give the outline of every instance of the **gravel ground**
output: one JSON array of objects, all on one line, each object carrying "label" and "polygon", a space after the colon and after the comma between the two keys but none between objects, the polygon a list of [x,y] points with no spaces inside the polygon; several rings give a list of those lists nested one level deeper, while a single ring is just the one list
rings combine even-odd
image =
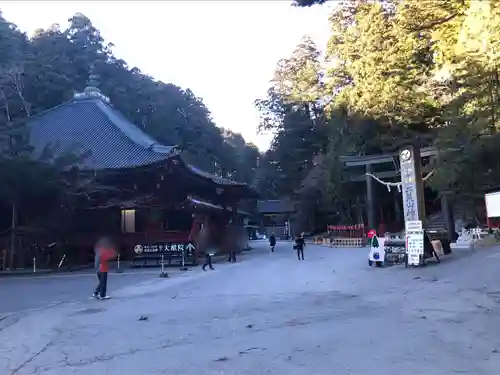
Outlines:
[{"label": "gravel ground", "polygon": [[[441,264],[419,269],[408,269],[398,266],[381,269],[367,267],[367,249],[334,249],[321,246],[307,245],[304,261],[298,261],[289,243],[279,243],[274,254],[269,253],[266,243],[236,264],[221,264],[213,271],[202,272],[199,268],[169,279],[152,278],[117,290],[113,279],[114,298],[108,301],[85,300],[64,303],[10,315],[0,322],[0,374],[78,375],[201,374],[281,375],[384,374],[497,374],[500,367],[500,288],[499,283],[500,253],[495,249],[457,252]],[[31,298],[27,287],[18,298]],[[49,290],[58,282],[45,285]]]}]

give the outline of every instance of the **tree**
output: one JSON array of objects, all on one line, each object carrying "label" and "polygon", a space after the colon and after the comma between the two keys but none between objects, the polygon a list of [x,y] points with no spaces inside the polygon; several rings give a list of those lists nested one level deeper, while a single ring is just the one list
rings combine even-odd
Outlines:
[{"label": "tree", "polygon": [[[67,28],[55,24],[46,29],[38,29],[30,39],[14,25],[5,20],[0,14],[0,177],[4,183],[0,188],[0,205],[7,205],[13,213],[11,222],[0,220],[2,228],[10,227],[13,235],[18,222],[28,218],[22,212],[24,207],[32,202],[50,202],[49,208],[74,205],[81,199],[85,200],[88,190],[101,189],[91,176],[68,174],[67,167],[75,161],[71,154],[55,158],[49,148],[40,156],[34,156],[27,138],[26,122],[30,117],[72,99],[74,92],[84,90],[90,74],[100,76],[100,89],[111,98],[113,105],[131,120],[162,143],[179,146],[188,161],[201,169],[227,177],[233,176],[251,183],[259,154],[254,145],[248,144],[237,134],[233,134],[227,139],[216,125],[202,99],[198,97],[189,89],[183,89],[171,83],[160,82],[142,73],[114,55],[111,44],[106,44],[99,31],[85,15],[78,13],[71,17]],[[32,224],[36,219],[31,217],[27,220]],[[238,141],[237,145],[232,145],[234,138]]]},{"label": "tree", "polygon": [[[500,185],[500,169],[492,154],[498,146],[499,107],[498,50],[500,43],[500,4],[499,0],[475,1],[432,1],[416,2],[351,0],[338,2],[330,18],[332,32],[323,61],[313,54],[303,54],[307,63],[294,56],[279,61],[276,79],[272,84],[267,99],[256,102],[262,114],[262,127],[276,131],[272,151],[274,162],[282,169],[288,163],[296,167],[306,159],[302,175],[288,167],[283,178],[285,190],[278,185],[277,195],[289,194],[293,189],[299,202],[317,202],[303,205],[310,211],[306,216],[314,218],[308,225],[318,226],[322,214],[318,208],[323,207],[342,216],[355,214],[355,192],[346,190],[340,155],[360,155],[395,150],[409,142],[422,146],[436,146],[440,151],[437,161],[437,168],[430,181],[434,189],[454,195],[462,202],[471,204],[489,187]],[[298,116],[304,107],[314,103],[315,109],[308,121],[321,118],[321,128],[309,127],[309,132],[303,133],[300,129],[307,129],[307,116]],[[325,1],[295,1],[296,6],[311,6]],[[328,142],[317,148],[315,132]],[[326,71],[316,82],[311,71]],[[296,165],[289,156],[291,148],[297,152]]]},{"label": "tree", "polygon": [[259,158],[258,163],[258,167],[255,174],[255,182],[254,184],[263,199],[276,199],[280,197],[278,184],[279,174],[278,169],[274,157],[272,149],[266,152]]},{"label": "tree", "polygon": [[322,88],[322,68],[320,62],[320,54],[311,38],[305,37],[297,46],[289,58],[282,59],[278,62],[274,78],[272,82],[266,99],[257,100],[255,104],[262,115],[261,129],[275,132],[275,138],[271,147],[278,174],[276,183],[281,194],[289,195],[293,194],[312,164],[314,155],[325,149],[326,130],[323,112],[323,105],[320,101]]},{"label": "tree", "polygon": [[[247,144],[242,136],[239,134],[226,129],[222,129],[224,144],[223,149],[225,150],[226,160],[224,160],[224,165],[232,166],[227,171],[227,177],[253,185],[255,184],[256,172],[260,155],[258,148],[252,144]],[[232,160],[226,158],[231,156]]]},{"label": "tree", "polygon": [[321,5],[327,2],[329,0],[294,0],[293,6],[304,7],[309,7],[315,5]]},{"label": "tree", "polygon": [[[422,145],[437,144],[443,150],[435,177],[434,187],[439,187],[437,181],[459,182],[446,174],[451,170],[464,170],[469,163],[474,163],[480,155],[475,151],[484,147],[487,135],[495,132],[497,119],[496,74],[495,57],[487,51],[493,51],[499,37],[494,2],[352,2],[339,6],[332,17],[333,33],[327,54],[328,58],[336,63],[327,75],[330,90],[337,93],[335,103],[345,105],[352,114],[359,114],[376,119],[382,127],[379,137],[382,150],[391,144],[396,147],[420,137]],[[453,191],[462,195],[483,190],[476,182],[489,179],[469,179],[461,175],[460,180],[467,185],[454,185]],[[446,149],[458,149],[464,151],[459,155]],[[443,189],[452,187],[441,185]]]},{"label": "tree", "polygon": [[[79,161],[69,154],[60,155],[55,158],[51,147],[47,147],[40,155],[33,155],[33,150],[29,143],[27,123],[33,112],[30,99],[37,96],[29,96],[31,86],[25,85],[32,76],[30,68],[33,68],[34,55],[30,45],[21,33],[11,24],[7,24],[5,20],[0,20],[0,29],[2,33],[0,37],[0,49],[5,50],[12,48],[9,59],[4,59],[0,71],[0,175],[2,182],[0,189],[0,204],[8,206],[11,212],[10,223],[10,233],[9,268],[13,266],[16,250],[16,233],[23,206],[28,206],[34,201],[48,201],[52,204],[56,203],[55,197],[61,193],[79,194],[82,186],[75,183],[66,184],[63,189],[61,177],[63,171],[74,162]],[[36,211],[31,207],[32,214]],[[44,208],[50,210],[50,205]]]},{"label": "tree", "polygon": [[[159,82],[143,74],[139,69],[129,67],[127,63],[114,55],[111,43],[106,44],[103,37],[84,14],[78,13],[69,19],[69,26],[52,25],[47,29],[38,29],[30,40],[5,20],[1,25],[4,30],[15,30],[16,36],[9,36],[9,45],[5,44],[6,52],[1,56],[14,56],[16,52],[20,57],[24,87],[24,94],[33,115],[71,99],[74,92],[83,90],[88,79],[90,70],[100,76],[100,88],[111,100],[114,106],[159,141],[167,144],[176,145],[183,150],[187,160],[201,169],[221,175],[231,170],[246,168],[232,163],[237,157],[230,156],[224,146],[224,138],[221,130],[217,127],[203,101],[189,89],[182,89],[174,84]],[[235,151],[230,147],[229,152]]]},{"label": "tree", "polygon": [[[354,5],[350,4],[338,7],[331,19],[334,32],[330,40],[327,52],[327,58],[334,63],[328,74],[328,88],[335,93],[335,105],[345,105],[351,113],[377,120],[385,129],[380,135],[381,148],[386,144],[394,144],[394,134],[400,139],[413,137],[417,134],[424,135],[429,132],[429,128],[440,124],[436,117],[436,105],[424,90],[417,90],[426,79],[429,69],[427,62],[429,52],[427,41],[399,26],[394,7],[387,3],[359,2]],[[346,14],[351,17],[351,21],[345,22]]]}]

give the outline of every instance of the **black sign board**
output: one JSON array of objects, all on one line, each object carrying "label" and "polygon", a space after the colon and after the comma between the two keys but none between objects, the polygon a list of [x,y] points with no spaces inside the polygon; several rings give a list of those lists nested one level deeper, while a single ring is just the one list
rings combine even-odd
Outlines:
[{"label": "black sign board", "polygon": [[161,254],[179,254],[179,257],[184,251],[185,255],[190,255],[194,252],[195,248],[194,244],[190,242],[184,243],[179,243],[171,242],[173,243],[166,242],[161,243],[149,244],[140,244],[134,246],[134,250],[135,254],[139,255],[144,254],[152,254],[156,253]]}]

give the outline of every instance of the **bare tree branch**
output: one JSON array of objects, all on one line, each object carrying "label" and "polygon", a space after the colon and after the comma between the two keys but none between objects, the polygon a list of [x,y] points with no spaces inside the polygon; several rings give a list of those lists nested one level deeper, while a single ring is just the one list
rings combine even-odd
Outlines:
[{"label": "bare tree branch", "polygon": [[7,121],[7,125],[8,123],[9,127],[12,121],[10,113],[10,108],[8,100],[4,90],[2,89],[1,88],[0,93],[1,97],[4,103],[6,119]]},{"label": "bare tree branch", "polygon": [[8,82],[13,85],[13,87],[15,94],[21,101],[25,112],[27,117],[31,117],[31,112],[27,101],[24,96],[23,92],[22,77],[24,70],[23,66],[19,64],[2,68],[0,74],[3,76],[4,80]]},{"label": "bare tree branch", "polygon": [[430,29],[436,26],[437,26],[441,25],[450,21],[458,16],[458,13],[455,13],[443,18],[431,21],[426,24],[421,25],[418,27],[413,30],[415,31],[421,31]]}]

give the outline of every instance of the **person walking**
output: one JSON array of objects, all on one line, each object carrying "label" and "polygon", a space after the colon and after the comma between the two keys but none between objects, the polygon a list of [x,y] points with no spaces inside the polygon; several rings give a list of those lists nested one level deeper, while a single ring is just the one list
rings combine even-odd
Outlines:
[{"label": "person walking", "polygon": [[116,249],[114,245],[110,239],[106,238],[102,238],[96,243],[95,250],[95,265],[98,270],[97,274],[98,278],[98,284],[92,296],[97,299],[103,300],[111,298],[107,294],[107,283],[109,268],[109,260],[115,258],[117,254]]},{"label": "person walking", "polygon": [[202,267],[203,271],[206,271],[206,267],[209,266],[210,270],[214,270],[214,268],[212,264],[212,257],[214,254],[212,248],[208,248],[206,249],[205,250],[205,261]]},{"label": "person walking", "polygon": [[272,233],[269,238],[269,243],[271,248],[271,252],[274,252],[276,244],[276,238],[274,234],[275,233]]},{"label": "person walking", "polygon": [[297,251],[297,256],[299,260],[304,260],[304,252],[305,242],[304,235],[302,232],[295,240],[295,245],[294,247]]},{"label": "person walking", "polygon": [[228,250],[228,262],[236,263],[236,252],[239,246],[239,242],[240,236],[238,225],[230,221],[226,228],[225,241],[224,247]]},{"label": "person walking", "polygon": [[215,253],[213,246],[211,245],[210,232],[208,225],[208,221],[206,221],[200,230],[197,237],[197,249],[201,249],[200,250],[203,254],[204,252],[205,260],[202,266],[203,271],[207,271],[206,270],[207,265],[211,270],[215,270],[212,264],[212,257]]},{"label": "person walking", "polygon": [[233,249],[235,248],[231,248],[229,253],[228,262],[232,262],[235,263],[236,261],[236,251]]},{"label": "person walking", "polygon": [[99,297],[100,287],[100,275],[99,271],[100,261],[99,250],[98,252],[97,244],[94,248],[94,267],[98,281],[97,287],[96,288],[92,296],[92,297],[97,298]]}]

